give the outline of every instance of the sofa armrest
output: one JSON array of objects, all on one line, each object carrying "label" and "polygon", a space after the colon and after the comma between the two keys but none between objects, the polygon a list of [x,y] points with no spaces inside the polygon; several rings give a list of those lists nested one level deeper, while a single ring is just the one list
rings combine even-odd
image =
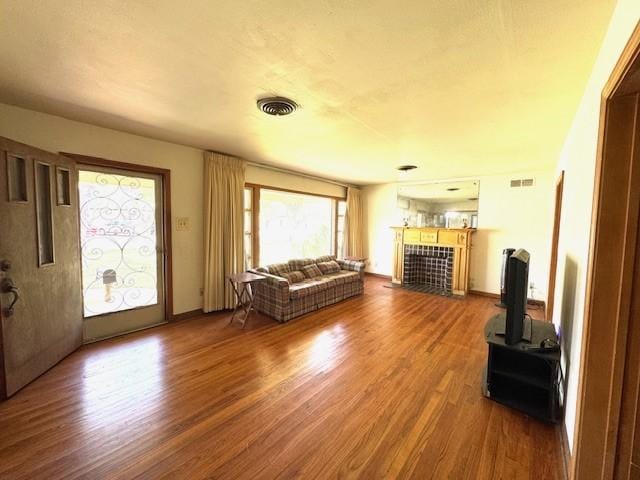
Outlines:
[{"label": "sofa armrest", "polygon": [[353,271],[358,272],[362,280],[364,277],[365,264],[364,262],[349,260],[337,260],[337,262],[343,270]]},{"label": "sofa armrest", "polygon": [[289,281],[287,279],[270,274],[262,271],[250,270],[250,271],[266,278],[266,281],[260,281],[252,285],[254,293],[254,306],[257,310],[274,318],[280,322],[284,321],[285,313],[290,301]]}]

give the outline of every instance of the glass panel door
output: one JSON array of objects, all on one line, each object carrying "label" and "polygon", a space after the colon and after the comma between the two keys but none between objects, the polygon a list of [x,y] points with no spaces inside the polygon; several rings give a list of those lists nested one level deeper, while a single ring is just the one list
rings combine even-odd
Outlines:
[{"label": "glass panel door", "polygon": [[92,167],[80,167],[78,186],[79,191],[80,229],[85,335],[86,340],[106,337],[164,322],[164,309],[163,254],[161,176]]}]

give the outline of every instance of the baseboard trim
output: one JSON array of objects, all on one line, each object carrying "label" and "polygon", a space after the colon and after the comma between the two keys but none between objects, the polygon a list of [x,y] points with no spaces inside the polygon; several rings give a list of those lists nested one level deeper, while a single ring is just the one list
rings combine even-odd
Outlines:
[{"label": "baseboard trim", "polygon": [[383,279],[388,280],[390,281],[392,277],[390,275],[386,275],[372,272],[365,272],[365,275]]},{"label": "baseboard trim", "polygon": [[174,314],[172,317],[171,322],[175,322],[192,318],[204,315],[204,313],[202,309],[197,309],[191,311],[183,312],[178,314]]},{"label": "baseboard trim", "polygon": [[469,290],[469,294],[479,296],[498,299],[501,297],[499,296],[501,295],[488,292],[477,290]]},{"label": "baseboard trim", "polygon": [[564,421],[558,427],[558,434],[560,442],[561,450],[561,454],[563,461],[563,479],[568,480],[569,478],[569,472],[571,461],[571,455],[569,446],[569,442],[565,424]]},{"label": "baseboard trim", "polygon": [[[500,299],[500,295],[495,293],[488,292],[477,290],[469,290],[469,294],[480,296],[497,299]],[[527,301],[528,305],[533,305],[545,308],[545,302],[541,300],[533,299],[528,298]]]}]

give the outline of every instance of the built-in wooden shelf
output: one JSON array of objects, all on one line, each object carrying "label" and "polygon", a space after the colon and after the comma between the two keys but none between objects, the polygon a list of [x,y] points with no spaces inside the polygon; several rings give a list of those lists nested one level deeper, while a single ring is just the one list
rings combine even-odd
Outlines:
[{"label": "built-in wooden shelf", "polygon": [[404,276],[404,254],[406,245],[419,245],[443,247],[452,247],[454,251],[454,260],[452,276],[452,294],[457,295],[466,295],[468,291],[471,236],[476,229],[466,229],[399,227],[392,227],[394,231],[392,282],[396,284],[402,284]]}]

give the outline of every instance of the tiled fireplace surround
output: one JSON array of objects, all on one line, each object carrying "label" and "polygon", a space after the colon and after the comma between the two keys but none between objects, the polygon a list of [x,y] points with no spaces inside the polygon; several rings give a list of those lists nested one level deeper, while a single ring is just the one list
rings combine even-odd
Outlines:
[{"label": "tiled fireplace surround", "polygon": [[444,247],[420,245],[404,245],[404,268],[403,285],[409,288],[427,292],[448,295],[452,294],[452,274],[454,258],[454,249],[451,247]]}]

